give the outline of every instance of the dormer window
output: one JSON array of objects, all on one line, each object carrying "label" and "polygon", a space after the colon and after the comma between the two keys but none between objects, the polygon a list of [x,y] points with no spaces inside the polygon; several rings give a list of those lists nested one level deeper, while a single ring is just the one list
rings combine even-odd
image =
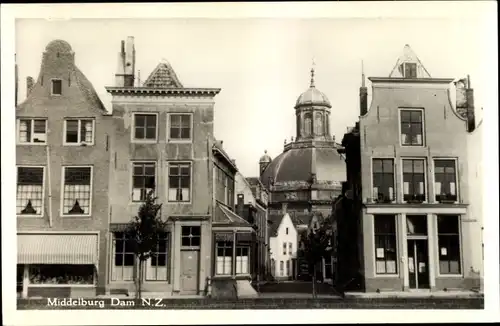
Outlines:
[{"label": "dormer window", "polygon": [[51,92],[52,95],[61,95],[62,93],[62,80],[58,79],[52,79]]},{"label": "dormer window", "polygon": [[402,72],[404,78],[417,78],[417,64],[415,63],[406,62],[401,64],[400,68]]}]

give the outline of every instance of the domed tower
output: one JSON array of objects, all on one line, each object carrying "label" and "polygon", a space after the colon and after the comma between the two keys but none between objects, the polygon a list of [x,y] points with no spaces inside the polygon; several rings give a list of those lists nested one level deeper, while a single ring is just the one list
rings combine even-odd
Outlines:
[{"label": "domed tower", "polygon": [[294,141],[285,144],[283,152],[272,160],[264,155],[260,162],[261,181],[269,190],[271,194],[269,206],[271,210],[276,212],[281,211],[285,208],[291,216],[310,215],[310,211],[321,212],[325,217],[330,213],[332,199],[337,197],[342,192],[342,183],[346,178],[346,171],[345,164],[337,150],[339,146],[330,132],[330,116],[332,106],[326,95],[316,88],[314,79],[315,71],[311,68],[311,78],[309,88],[299,96],[294,107],[296,118],[296,136]]}]

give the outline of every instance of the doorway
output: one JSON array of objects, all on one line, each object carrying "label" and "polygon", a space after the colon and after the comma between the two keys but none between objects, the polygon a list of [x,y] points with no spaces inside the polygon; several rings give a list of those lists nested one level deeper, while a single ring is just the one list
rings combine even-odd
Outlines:
[{"label": "doorway", "polygon": [[198,287],[199,255],[199,250],[181,250],[181,275],[180,284],[181,292],[188,294],[198,294]]},{"label": "doorway", "polygon": [[409,288],[412,289],[429,289],[429,280],[428,257],[428,243],[427,239],[408,239],[408,266]]}]

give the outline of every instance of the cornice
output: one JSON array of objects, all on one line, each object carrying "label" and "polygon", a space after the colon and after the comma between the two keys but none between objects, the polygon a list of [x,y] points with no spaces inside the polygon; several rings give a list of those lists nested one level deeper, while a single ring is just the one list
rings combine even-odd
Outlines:
[{"label": "cornice", "polygon": [[157,95],[186,96],[205,96],[212,97],[218,94],[222,90],[219,88],[160,88],[138,87],[106,87],[107,92],[111,94],[115,94],[144,95]]}]

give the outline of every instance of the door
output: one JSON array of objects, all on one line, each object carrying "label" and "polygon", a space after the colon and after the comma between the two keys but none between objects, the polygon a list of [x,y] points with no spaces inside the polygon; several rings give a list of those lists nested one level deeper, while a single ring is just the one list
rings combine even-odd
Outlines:
[{"label": "door", "polygon": [[188,294],[198,294],[199,256],[199,251],[195,250],[182,250],[181,253],[181,271],[180,288],[181,292]]},{"label": "door", "polygon": [[421,239],[417,240],[408,240],[408,267],[409,285],[410,289],[428,289],[429,287],[428,253],[428,246],[427,239]]}]

